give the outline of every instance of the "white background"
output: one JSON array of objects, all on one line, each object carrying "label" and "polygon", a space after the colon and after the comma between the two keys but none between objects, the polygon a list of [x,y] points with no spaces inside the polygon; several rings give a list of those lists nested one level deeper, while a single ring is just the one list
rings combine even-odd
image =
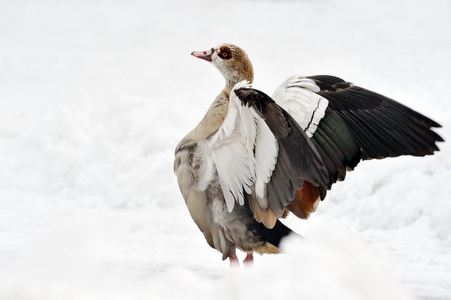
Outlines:
[{"label": "white background", "polygon": [[338,299],[451,299],[451,151],[449,143],[440,143],[441,152],[425,158],[409,157],[363,162],[341,183],[336,184],[308,222],[289,217],[285,223],[305,237],[305,241],[289,240],[283,245],[284,255],[256,257],[254,268],[230,269],[217,252],[209,247],[188,214],[172,171],[173,151],[179,140],[196,125],[224,84],[220,73],[206,62],[189,55],[194,50],[205,50],[224,42],[231,42],[245,49],[253,62],[255,71],[255,86],[269,94],[289,75],[335,75],[395,99],[444,125],[437,132],[447,140],[451,138],[451,33],[451,5],[449,1],[362,1],[340,0],[270,1],[120,1],[53,1],[1,0],[0,5],[0,299]]}]

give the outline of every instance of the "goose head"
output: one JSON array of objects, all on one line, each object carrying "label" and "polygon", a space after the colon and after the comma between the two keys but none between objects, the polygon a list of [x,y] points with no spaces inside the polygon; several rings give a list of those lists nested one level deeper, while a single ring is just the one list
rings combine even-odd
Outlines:
[{"label": "goose head", "polygon": [[218,69],[225,79],[226,83],[224,90],[228,94],[230,92],[234,85],[241,81],[245,80],[252,84],[253,80],[253,69],[252,64],[245,51],[233,44],[224,43],[205,51],[195,51],[190,54],[196,57],[208,61]]}]

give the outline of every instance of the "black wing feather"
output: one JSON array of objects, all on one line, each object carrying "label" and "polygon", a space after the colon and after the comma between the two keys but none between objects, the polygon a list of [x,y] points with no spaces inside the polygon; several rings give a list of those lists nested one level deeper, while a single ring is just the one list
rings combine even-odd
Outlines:
[{"label": "black wing feather", "polygon": [[281,217],[286,207],[294,199],[296,190],[301,188],[304,180],[306,180],[323,189],[327,189],[329,178],[329,174],[325,167],[320,155],[312,142],[293,118],[267,95],[260,91],[249,88],[241,88],[234,91],[244,105],[254,108],[265,121],[278,142],[279,150],[276,166],[272,173],[270,181],[267,186],[267,196],[269,205],[277,217]]},{"label": "black wing feather", "polygon": [[319,188],[321,199],[325,198],[327,190],[338,180],[344,180],[347,171],[354,169],[361,160],[409,155],[418,156],[430,155],[439,150],[436,143],[444,140],[430,128],[441,126],[436,122],[413,110],[389,98],[351,84],[337,77],[325,75],[309,76],[322,89],[317,93],[330,102],[313,136],[310,140],[294,119],[268,96],[262,92],[249,88],[241,88],[234,91],[244,105],[254,108],[265,121],[278,142],[279,147],[278,160],[267,187],[269,205],[277,217],[281,217],[286,206],[293,200],[296,190],[301,188],[305,179]]},{"label": "black wing feather", "polygon": [[[319,152],[326,167],[329,173],[329,180],[327,189],[331,188],[332,184],[339,180],[344,180],[347,170],[352,170],[358,163],[361,159],[362,152],[358,143],[344,121],[340,117],[338,114],[329,108],[327,107],[324,118],[319,122],[318,127],[311,139],[314,143]],[[325,198],[327,190],[320,188],[321,199]]]},{"label": "black wing feather", "polygon": [[438,150],[436,143],[444,140],[430,128],[441,127],[438,123],[411,109],[404,105],[384,96],[354,85],[337,77],[324,75],[307,77],[316,82],[321,90],[318,94],[329,100],[329,107],[339,115],[352,132],[362,150],[362,159],[393,157],[404,155],[422,156],[429,155]]}]

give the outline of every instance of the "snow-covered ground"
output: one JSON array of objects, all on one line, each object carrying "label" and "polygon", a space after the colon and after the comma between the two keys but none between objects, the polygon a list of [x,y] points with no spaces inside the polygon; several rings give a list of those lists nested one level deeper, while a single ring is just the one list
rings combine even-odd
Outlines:
[{"label": "snow-covered ground", "polygon": [[270,94],[287,76],[325,74],[335,75],[393,98],[429,116],[443,125],[438,131],[446,140],[451,140],[451,6],[448,0],[353,1],[348,0],[264,1],[217,1],[197,0],[149,1],[93,0],[65,1],[1,0],[0,5],[0,299],[36,300],[51,299],[451,299],[451,149],[449,143],[440,143],[441,152],[423,159],[410,157],[364,162],[343,182],[336,185],[308,222],[290,218],[284,222],[308,239],[286,241],[283,255],[257,257],[253,268],[231,269],[206,242],[189,216],[172,172],[173,149],[186,132],[195,126],[224,84],[221,75],[209,64],[190,56],[191,51],[208,49],[222,42],[230,42],[244,47],[254,64],[256,86]]}]

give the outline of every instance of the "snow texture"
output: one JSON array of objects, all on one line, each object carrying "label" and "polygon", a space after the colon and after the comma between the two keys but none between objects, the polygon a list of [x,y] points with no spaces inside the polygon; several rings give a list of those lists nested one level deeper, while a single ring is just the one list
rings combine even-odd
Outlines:
[{"label": "snow texture", "polygon": [[0,300],[99,299],[451,299],[451,145],[447,142],[440,144],[441,152],[425,158],[409,157],[363,162],[341,183],[336,184],[308,222],[289,217],[284,222],[307,239],[284,241],[284,254],[257,256],[253,268],[230,269],[217,252],[209,247],[191,219],[178,189],[172,167],[174,146],[201,118],[224,84],[220,73],[206,62],[189,56],[193,50],[205,50],[225,41],[244,47],[253,62],[256,74],[254,86],[270,95],[288,76],[325,74],[334,75],[393,98],[425,114],[443,125],[438,131],[446,140],[451,140],[451,34],[451,7],[448,0],[353,1],[349,0],[271,1],[224,1],[190,0],[155,1],[85,0],[62,1],[2,0],[0,7]]}]

